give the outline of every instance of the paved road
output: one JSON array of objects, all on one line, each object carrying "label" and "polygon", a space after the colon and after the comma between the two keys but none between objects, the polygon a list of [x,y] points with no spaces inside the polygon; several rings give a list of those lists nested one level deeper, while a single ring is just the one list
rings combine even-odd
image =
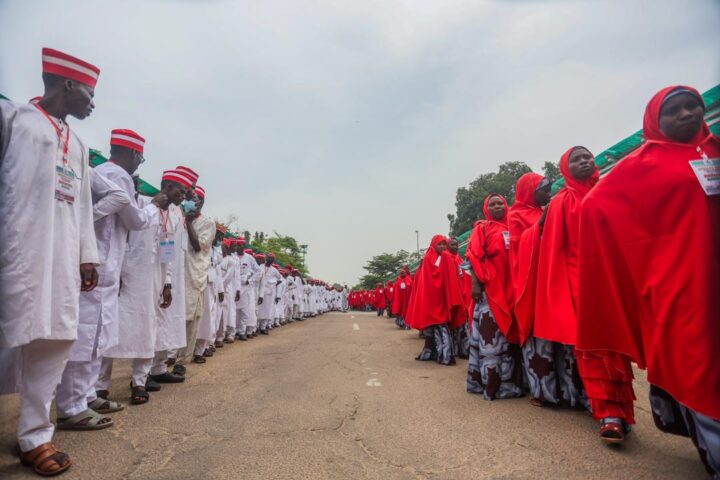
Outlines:
[{"label": "paved road", "polygon": [[[73,456],[76,466],[61,478],[234,479],[508,479],[543,478],[706,479],[690,441],[661,434],[654,427],[648,410],[646,381],[638,374],[638,425],[627,443],[620,448],[607,448],[596,439],[592,420],[579,412],[531,407],[526,399],[487,401],[465,392],[465,361],[452,368],[413,361],[422,344],[416,333],[400,331],[389,321],[368,314],[330,314],[272,332],[270,336],[228,346],[208,363],[191,369],[185,385],[164,387],[147,405],[130,407],[113,416],[117,426],[98,432],[59,432],[56,442]],[[35,478],[16,464],[10,453],[18,403],[16,396],[0,398],[0,478]],[[119,363],[111,398],[126,401],[130,374],[128,362]]]}]

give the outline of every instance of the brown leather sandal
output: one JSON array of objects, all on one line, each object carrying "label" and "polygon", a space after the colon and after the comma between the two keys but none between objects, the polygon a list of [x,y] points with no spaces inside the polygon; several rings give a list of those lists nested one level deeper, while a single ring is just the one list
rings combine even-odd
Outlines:
[{"label": "brown leather sandal", "polygon": [[54,446],[53,442],[47,442],[27,452],[22,452],[18,446],[16,447],[18,455],[22,464],[32,468],[36,474],[43,476],[53,476],[58,475],[68,470],[73,464],[68,455],[60,451]]}]

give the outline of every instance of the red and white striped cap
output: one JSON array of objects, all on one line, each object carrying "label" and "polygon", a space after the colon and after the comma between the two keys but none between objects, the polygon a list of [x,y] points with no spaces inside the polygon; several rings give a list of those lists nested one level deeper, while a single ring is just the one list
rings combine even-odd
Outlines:
[{"label": "red and white striped cap", "polygon": [[191,180],[182,172],[175,170],[168,170],[163,172],[162,179],[164,181],[172,181],[183,185],[188,188],[192,187]]},{"label": "red and white striped cap", "polygon": [[195,193],[200,197],[203,199],[205,199],[205,191],[203,187],[196,185],[194,188]]},{"label": "red and white striped cap", "polygon": [[197,182],[199,178],[199,174],[195,172],[195,171],[188,167],[182,166],[176,166],[176,171],[184,173],[186,176],[192,180],[192,184],[195,185]]},{"label": "red and white striped cap", "polygon": [[111,133],[111,139],[110,144],[125,147],[143,153],[144,149],[145,139],[134,131],[126,129],[114,129]]},{"label": "red and white striped cap", "polygon": [[54,49],[48,48],[42,48],[42,61],[43,73],[48,73],[78,81],[91,87],[95,88],[100,72],[98,68],[84,61]]}]

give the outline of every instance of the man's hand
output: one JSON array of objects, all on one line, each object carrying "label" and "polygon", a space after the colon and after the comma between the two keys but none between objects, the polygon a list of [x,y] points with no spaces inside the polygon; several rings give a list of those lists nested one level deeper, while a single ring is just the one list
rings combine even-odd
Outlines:
[{"label": "man's hand", "polygon": [[235,300],[237,303],[240,299],[240,291],[236,291]]},{"label": "man's hand", "polygon": [[167,210],[167,209],[169,205],[169,199],[166,194],[162,193],[158,193],[153,199],[151,203],[163,210]]},{"label": "man's hand", "polygon": [[80,265],[81,291],[90,291],[94,289],[97,285],[98,281],[98,274],[95,265],[90,263],[84,263]]},{"label": "man's hand", "polygon": [[472,279],[472,288],[471,295],[473,299],[477,302],[481,302],[484,286],[476,277],[473,272],[471,275]]},{"label": "man's hand", "polygon": [[172,297],[171,288],[169,287],[164,287],[163,291],[162,292],[162,301],[160,304],[160,308],[167,309],[165,308],[171,307],[170,306],[172,302]]},{"label": "man's hand", "polygon": [[263,301],[263,299],[261,296],[258,300],[258,305],[262,305]]},{"label": "man's hand", "polygon": [[196,209],[192,211],[188,212],[185,214],[185,218],[187,223],[191,223],[199,217],[199,213]]},{"label": "man's hand", "polygon": [[539,221],[540,231],[542,233],[544,226],[545,221],[548,213],[549,207],[550,206],[546,206],[543,211],[543,212]]},{"label": "man's hand", "polygon": [[276,296],[275,301],[276,304],[279,303],[280,299],[281,298],[277,297]]},{"label": "man's hand", "polygon": [[221,301],[221,304],[224,300],[224,292],[219,292],[218,295],[218,299],[220,303]]}]

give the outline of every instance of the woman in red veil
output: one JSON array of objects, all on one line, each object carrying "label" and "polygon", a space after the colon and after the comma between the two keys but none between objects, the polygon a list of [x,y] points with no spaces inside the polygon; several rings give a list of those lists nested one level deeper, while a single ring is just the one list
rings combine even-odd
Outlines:
[{"label": "woman in red veil", "polygon": [[447,250],[448,239],[442,235],[435,235],[416,273],[413,283],[413,288],[409,303],[406,322],[410,327],[420,330],[425,338],[425,345],[421,353],[416,359],[422,361],[435,360],[442,365],[455,365],[454,348],[451,330],[458,328],[467,320],[467,313],[464,308],[460,283],[456,262]]}]

